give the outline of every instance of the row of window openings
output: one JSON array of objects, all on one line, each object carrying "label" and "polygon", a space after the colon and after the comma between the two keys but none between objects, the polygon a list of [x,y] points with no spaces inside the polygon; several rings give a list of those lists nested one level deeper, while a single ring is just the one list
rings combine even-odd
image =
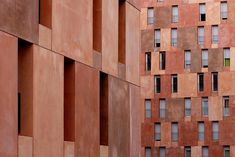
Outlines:
[{"label": "row of window openings", "polygon": [[[224,96],[223,99],[223,116],[226,117],[230,116],[229,101],[229,96]],[[184,111],[185,117],[190,117],[191,115],[191,99],[189,98],[185,98],[184,101]],[[145,102],[145,118],[151,118],[152,116],[152,106],[151,101],[150,99],[146,99]],[[161,118],[165,118],[166,116],[166,100],[164,99],[160,99],[159,112],[159,117]],[[201,107],[202,109],[202,116],[208,116],[208,109],[209,111],[208,104],[208,97],[202,97]]]},{"label": "row of window openings", "polygon": [[[202,152],[201,156],[204,157],[209,157],[209,147],[207,146],[202,146]],[[189,157],[193,156],[191,154],[191,147],[189,146],[185,146],[184,151],[184,157]],[[224,153],[223,157],[230,157],[230,146],[224,146],[224,150],[223,155]],[[152,151],[151,147],[145,147],[145,157],[152,157]],[[157,156],[162,157],[166,157],[166,148],[164,147],[160,147],[159,150],[159,155]]]},{"label": "row of window openings", "polygon": [[[217,92],[218,90],[218,72],[212,72],[211,75],[211,82],[212,90],[213,92]],[[178,76],[177,74],[173,74],[172,76],[171,74],[171,92],[173,93],[177,93],[178,91]],[[159,75],[155,75],[154,78],[154,89],[155,93],[161,93],[161,76]],[[204,74],[202,73],[198,73],[198,92],[203,92],[204,90]]]},{"label": "row of window openings", "polygon": [[[177,5],[173,5],[171,9],[171,22],[174,23],[178,23],[179,21],[179,10]],[[222,20],[227,20],[228,16],[228,7],[227,2],[221,2],[220,11],[220,15]],[[206,5],[205,3],[201,3],[200,5],[199,3],[199,21],[206,21]],[[147,24],[150,25],[154,23],[154,8],[152,7],[150,8],[148,8],[147,13]]]},{"label": "row of window openings", "polygon": [[[218,25],[212,25],[211,32],[211,38],[212,44],[218,44],[219,40],[219,30]],[[155,47],[159,48],[161,45],[161,31],[160,29],[156,29],[154,35],[154,47]],[[204,45],[204,40],[205,36],[204,38],[205,31],[204,26],[199,26],[198,29],[198,45]],[[172,28],[171,31],[171,45],[172,47],[176,47],[177,45],[177,39],[178,33],[177,28]]]},{"label": "row of window openings", "polygon": [[[208,60],[209,56],[208,53],[208,49],[203,49],[201,53],[201,64],[202,68],[208,68]],[[185,50],[184,55],[184,69],[190,69],[191,67],[191,51],[189,50]],[[223,53],[223,63],[225,67],[229,67],[230,65],[230,48],[224,48]],[[165,70],[166,66],[166,53],[164,52],[160,52],[159,55],[159,69],[161,70]],[[145,55],[145,69],[146,71],[150,71],[151,69],[151,52],[146,52]]]}]

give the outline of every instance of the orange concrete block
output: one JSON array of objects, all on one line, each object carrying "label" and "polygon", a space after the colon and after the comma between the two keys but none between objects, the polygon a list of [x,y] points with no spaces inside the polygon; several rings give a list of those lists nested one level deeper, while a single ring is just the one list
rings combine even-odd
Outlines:
[{"label": "orange concrete block", "polygon": [[223,119],[223,106],[222,97],[214,96],[211,97],[210,96],[208,101],[209,107],[208,112],[209,116],[209,120],[212,121],[218,121]]},{"label": "orange concrete block", "polygon": [[71,0],[68,1],[64,0],[55,0],[52,4],[52,29],[53,27],[52,36],[52,50],[60,53],[68,57],[86,64],[92,65],[92,55],[93,57],[92,48],[93,44],[92,37],[93,35],[92,30],[92,0],[79,0],[75,1]]},{"label": "orange concrete block", "polygon": [[32,137],[23,136],[19,136],[18,139],[18,157],[32,157],[33,155],[33,141]]},{"label": "orange concrete block", "polygon": [[64,157],[75,157],[75,153],[74,142],[70,142],[66,141],[64,143]]},{"label": "orange concrete block", "polygon": [[218,77],[219,83],[219,88],[218,88],[219,90],[218,91],[219,95],[223,96],[226,95],[234,95],[235,93],[235,72],[220,72]]},{"label": "orange concrete block", "polygon": [[102,10],[102,71],[103,71],[109,74],[116,76],[118,75],[118,19],[118,9],[119,3],[118,1],[110,0],[103,0]]},{"label": "orange concrete block", "polygon": [[101,144],[100,149],[100,157],[108,157],[109,155],[108,156],[109,152],[108,154],[109,148],[108,146],[102,146]]},{"label": "orange concrete block", "polygon": [[0,60],[1,58],[0,65],[0,108],[1,106],[0,115],[0,129],[0,156],[5,157],[16,157],[17,155],[17,140],[18,136],[17,129],[17,77],[17,38],[2,32],[0,32]]},{"label": "orange concrete block", "polygon": [[140,24],[139,20],[140,16],[139,11],[128,3],[126,3],[126,80],[134,84],[139,85],[140,78],[139,77],[139,67],[140,45],[140,32],[139,30]]},{"label": "orange concrete block", "polygon": [[141,8],[140,17],[140,29],[143,30],[147,28],[147,8]]},{"label": "orange concrete block", "polygon": [[141,98],[154,98],[154,78],[151,76],[142,76],[141,79]]},{"label": "orange concrete block", "polygon": [[179,74],[178,77],[178,95],[181,97],[193,97],[197,96],[197,74],[195,73],[186,73],[188,74],[184,73],[186,74]]},{"label": "orange concrete block", "polygon": [[64,114],[63,109],[63,81],[64,81],[63,77],[64,61],[63,57],[48,50],[41,48],[37,46],[34,46],[34,59],[33,57],[34,65],[33,74],[34,78],[33,91],[33,99],[34,106],[33,110],[34,114],[33,117],[33,121],[34,149],[34,157],[63,157],[63,144],[64,138],[63,127],[63,118]]},{"label": "orange concrete block", "polygon": [[167,146],[170,146],[171,144],[171,123],[169,122],[162,122],[161,125],[161,143],[160,141],[161,145]]},{"label": "orange concrete block", "polygon": [[39,45],[45,48],[50,49],[51,49],[52,36],[51,31],[52,33],[51,29],[48,28],[44,26],[39,24]]},{"label": "orange concrete block", "polygon": [[206,24],[209,25],[214,25],[218,24],[216,25],[220,24],[220,2],[207,2],[206,5]]},{"label": "orange concrete block", "polygon": [[192,157],[201,157],[202,152],[201,151],[201,146],[193,146],[192,148],[191,146],[191,151]]}]

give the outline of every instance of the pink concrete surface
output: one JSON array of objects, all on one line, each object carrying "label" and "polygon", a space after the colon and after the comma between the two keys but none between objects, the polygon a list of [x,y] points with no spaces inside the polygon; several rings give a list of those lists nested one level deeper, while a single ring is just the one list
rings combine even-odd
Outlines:
[{"label": "pink concrete surface", "polygon": [[52,40],[52,36],[51,31],[52,33],[51,29],[48,28],[42,25],[39,25],[39,45],[43,47],[51,50],[52,48],[51,44]]},{"label": "pink concrete surface", "polygon": [[18,157],[32,157],[33,155],[33,141],[32,137],[23,136],[19,136],[18,139]]},{"label": "pink concrete surface", "polygon": [[18,131],[17,124],[17,88],[17,38],[2,32],[0,32],[0,56],[1,60],[0,65],[0,89],[1,87],[0,94],[1,98],[0,99],[0,104],[1,108],[0,113],[0,139],[1,137],[0,144],[0,156],[5,157],[17,157],[17,146],[18,136],[17,129]]},{"label": "pink concrete surface", "polygon": [[75,153],[74,142],[70,142],[66,141],[64,143],[64,156],[62,157],[75,157]]},{"label": "pink concrete surface", "polygon": [[48,50],[41,48],[37,46],[34,46],[33,60],[34,62],[34,69],[33,73],[34,79],[33,88],[34,86],[33,95],[34,110],[33,108],[34,115],[33,118],[34,127],[33,131],[34,139],[33,143],[34,147],[33,152],[35,157],[63,157],[63,110],[63,64],[64,62],[63,57]]}]

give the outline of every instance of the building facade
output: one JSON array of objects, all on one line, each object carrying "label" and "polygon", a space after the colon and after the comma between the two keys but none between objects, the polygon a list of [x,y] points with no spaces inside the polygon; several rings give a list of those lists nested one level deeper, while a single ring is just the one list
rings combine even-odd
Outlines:
[{"label": "building facade", "polygon": [[7,0],[0,0],[0,107],[0,157],[140,157],[141,152],[140,141],[141,130],[139,113],[141,109],[139,103],[140,90],[139,67],[140,41],[140,4],[138,0]]},{"label": "building facade", "polygon": [[235,81],[235,22],[235,0],[143,0],[141,3],[141,40],[140,71],[142,115],[141,124],[142,139],[141,141],[143,157],[235,157]]}]

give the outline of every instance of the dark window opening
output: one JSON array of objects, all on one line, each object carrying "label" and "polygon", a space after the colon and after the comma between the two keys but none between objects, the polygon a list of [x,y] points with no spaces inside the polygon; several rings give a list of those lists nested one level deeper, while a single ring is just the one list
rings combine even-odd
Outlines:
[{"label": "dark window opening", "polygon": [[68,58],[64,58],[64,141],[75,141],[75,61]]},{"label": "dark window opening", "polygon": [[160,57],[159,55],[160,59],[159,57],[160,63],[159,61],[160,65],[160,70],[165,70],[165,68],[166,62],[165,64],[166,60],[166,56],[165,52],[160,52]]},{"label": "dark window opening", "polygon": [[155,93],[160,93],[161,91],[161,82],[160,75],[156,75],[155,78],[154,83],[155,81]]},{"label": "dark window opening", "polygon": [[93,0],[93,49],[98,52],[101,53],[102,51],[102,0]]},{"label": "dark window opening", "polygon": [[108,146],[108,109],[109,111],[108,104],[108,85],[109,87],[108,80],[108,75],[104,73],[101,72],[100,75],[100,145],[103,145]]},{"label": "dark window opening", "polygon": [[177,93],[178,89],[178,85],[177,82],[178,78],[177,80],[177,75],[172,75],[172,91],[173,93]]},{"label": "dark window opening", "polygon": [[199,92],[202,92],[204,89],[204,77],[203,73],[199,73],[201,74],[198,74],[198,88]]},{"label": "dark window opening", "polygon": [[145,52],[145,65],[146,65],[145,69],[146,71],[150,71],[151,69],[151,52],[147,52],[146,54]]},{"label": "dark window opening", "polygon": [[212,75],[212,91],[218,91],[218,73],[217,72],[213,72]]},{"label": "dark window opening", "polygon": [[126,11],[125,11],[126,9],[125,0],[119,0],[119,16],[118,23],[119,25],[118,32],[119,30],[118,35],[119,36],[118,43],[118,49],[119,47],[118,54],[118,59],[119,63],[125,64],[126,52],[125,53],[126,43],[126,26],[125,28],[126,24],[125,25],[126,21]]}]

